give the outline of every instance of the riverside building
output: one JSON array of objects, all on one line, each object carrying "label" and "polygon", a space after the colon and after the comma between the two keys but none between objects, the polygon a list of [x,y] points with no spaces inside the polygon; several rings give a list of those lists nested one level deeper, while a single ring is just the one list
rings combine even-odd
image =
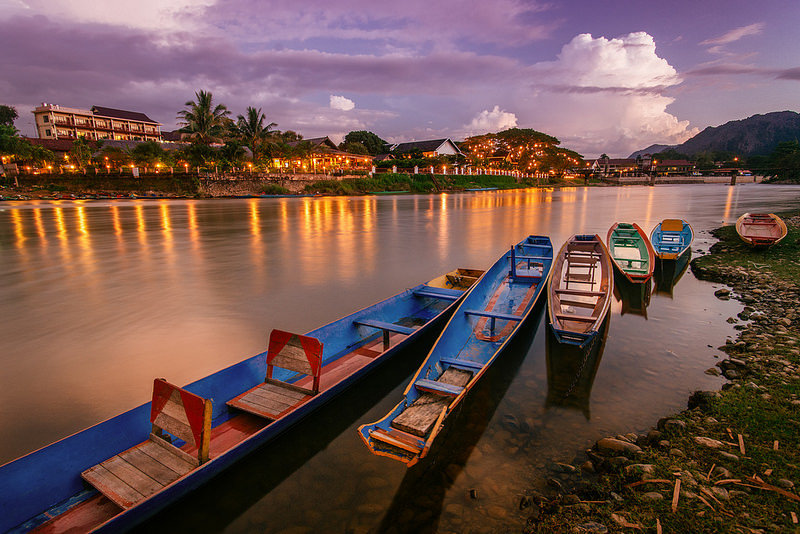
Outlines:
[{"label": "riverside building", "polygon": [[39,139],[76,139],[83,137],[88,140],[108,140],[161,141],[161,124],[151,119],[143,113],[96,106],[88,110],[43,103],[33,110]]}]

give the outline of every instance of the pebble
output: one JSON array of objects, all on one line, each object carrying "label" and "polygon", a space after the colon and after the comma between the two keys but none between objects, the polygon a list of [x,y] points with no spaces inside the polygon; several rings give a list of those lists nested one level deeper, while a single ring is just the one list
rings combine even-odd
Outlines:
[{"label": "pebble", "polygon": [[793,489],[795,484],[790,480],[786,479],[781,479],[777,481],[777,486],[781,487],[782,489],[786,489],[788,490]]},{"label": "pebble", "polygon": [[642,452],[642,449],[638,446],[627,441],[620,440],[613,438],[602,438],[596,443],[596,447],[599,453],[610,456],[613,453],[620,453],[637,454]]},{"label": "pebble", "polygon": [[723,451],[719,451],[719,456],[723,458],[724,459],[734,462],[739,462],[740,458],[737,455]]},{"label": "pebble", "polygon": [[660,501],[664,499],[664,497],[661,493],[657,492],[647,492],[642,495],[642,498],[646,501],[653,502]]},{"label": "pebble", "polygon": [[726,445],[718,440],[706,437],[700,436],[695,436],[694,441],[699,445],[704,446],[709,448],[718,449],[722,448]]},{"label": "pebble", "polygon": [[590,522],[575,526],[573,529],[573,532],[580,533],[604,534],[608,532],[608,528],[604,525],[600,523],[594,522]]}]

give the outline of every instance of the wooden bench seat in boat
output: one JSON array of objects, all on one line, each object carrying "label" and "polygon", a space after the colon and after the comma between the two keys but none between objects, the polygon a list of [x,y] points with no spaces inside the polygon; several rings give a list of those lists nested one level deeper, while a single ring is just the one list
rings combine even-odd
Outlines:
[{"label": "wooden bench seat in boat", "polygon": [[598,318],[595,316],[584,316],[572,314],[560,313],[556,313],[556,317],[560,319],[565,320],[585,322],[594,322]]},{"label": "wooden bench seat in boat", "polygon": [[413,328],[392,323],[376,320],[366,319],[354,320],[354,324],[358,326],[365,326],[382,330],[383,336],[383,344],[384,352],[390,348],[390,333],[399,333],[407,336],[412,334],[415,330]]},{"label": "wooden bench seat in boat", "polygon": [[[241,394],[228,402],[228,406],[274,421],[307,401],[319,392],[323,344],[315,338],[273,329],[270,335],[267,357],[267,369],[265,382]],[[285,369],[311,378],[311,389],[273,378],[275,367]]]},{"label": "wooden bench seat in boat", "polygon": [[[151,414],[152,432],[148,440],[82,472],[81,477],[109,499],[123,509],[129,508],[185,475],[209,459],[209,451],[211,428],[212,402],[171,384],[160,378],[154,380]],[[194,456],[175,446],[165,432],[194,446],[198,453]]]},{"label": "wooden bench seat in boat", "polygon": [[480,363],[462,359],[441,358],[439,362],[458,369],[478,371],[482,369],[485,365]]},{"label": "wooden bench seat in boat", "polygon": [[425,287],[419,290],[413,292],[415,296],[423,297],[427,297],[451,301],[455,301],[463,295],[462,291],[445,288]]},{"label": "wooden bench seat in boat", "polygon": [[[419,397],[390,423],[393,428],[412,435],[424,438],[431,430],[446,408],[457,394],[446,392],[445,388],[461,391],[473,377],[473,372],[449,367],[437,380],[419,379],[414,384],[422,393]],[[432,382],[436,386],[430,387]]]},{"label": "wooden bench seat in boat", "polygon": [[598,291],[592,291],[580,289],[556,288],[555,292],[559,294],[563,294],[581,296],[587,296],[598,297],[603,296],[607,293]]}]

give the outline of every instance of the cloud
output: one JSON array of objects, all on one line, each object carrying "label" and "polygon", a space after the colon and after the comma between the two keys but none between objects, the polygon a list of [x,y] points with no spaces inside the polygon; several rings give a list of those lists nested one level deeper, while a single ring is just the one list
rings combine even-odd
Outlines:
[{"label": "cloud", "polygon": [[474,117],[469,125],[465,127],[469,133],[466,135],[476,135],[491,132],[496,132],[515,127],[517,126],[517,118],[515,114],[500,109],[496,104],[491,111],[487,110],[483,110]]},{"label": "cloud", "polygon": [[355,109],[355,103],[351,100],[343,96],[334,95],[330,95],[329,100],[329,107],[334,110],[349,111]]},{"label": "cloud", "polygon": [[737,41],[747,36],[758,35],[762,33],[765,27],[764,22],[759,22],[731,30],[720,36],[702,41],[699,45],[713,45],[715,46],[727,44]]},{"label": "cloud", "polygon": [[517,115],[522,125],[553,134],[566,146],[588,156],[603,153],[625,155],[653,143],[679,143],[697,133],[697,129],[689,129],[689,121],[681,121],[666,110],[674,100],[664,92],[682,82],[677,72],[665,59],[658,57],[653,37],[642,31],[611,39],[582,34],[575,37],[563,47],[555,62],[540,62],[529,69],[528,106],[522,105]]}]

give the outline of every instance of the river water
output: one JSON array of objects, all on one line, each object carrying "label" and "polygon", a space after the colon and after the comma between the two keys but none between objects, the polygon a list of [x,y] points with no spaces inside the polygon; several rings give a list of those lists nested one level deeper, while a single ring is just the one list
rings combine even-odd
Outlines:
[{"label": "river water", "polygon": [[[615,221],[637,222],[648,231],[663,218],[685,218],[695,229],[694,255],[703,253],[713,242],[708,231],[747,212],[800,208],[800,187],[750,185],[684,185],[543,189],[431,195],[208,200],[47,201],[0,205],[0,464],[149,400],[154,376],[186,384],[263,350],[270,328],[304,332],[457,267],[486,268],[511,245],[529,234],[549,235],[556,249],[573,233],[605,233]],[[616,298],[602,358],[589,364],[594,379],[580,384],[582,402],[564,402],[563,392],[575,382],[551,354],[550,379],[543,321],[505,355],[499,368],[477,389],[433,460],[422,470],[408,470],[401,464],[369,453],[355,432],[358,425],[381,418],[398,400],[414,369],[395,366],[375,377],[158,517],[159,526],[206,532],[343,532],[398,531],[461,532],[469,524],[486,530],[521,527],[527,514],[518,508],[523,493],[543,486],[551,462],[573,462],[600,436],[646,431],[661,416],[682,409],[691,390],[718,388],[723,380],[703,373],[723,355],[715,348],[736,334],[728,319],[740,311],[738,303],[714,298],[715,285],[696,280],[689,269],[670,291],[652,291],[645,303]]]}]

